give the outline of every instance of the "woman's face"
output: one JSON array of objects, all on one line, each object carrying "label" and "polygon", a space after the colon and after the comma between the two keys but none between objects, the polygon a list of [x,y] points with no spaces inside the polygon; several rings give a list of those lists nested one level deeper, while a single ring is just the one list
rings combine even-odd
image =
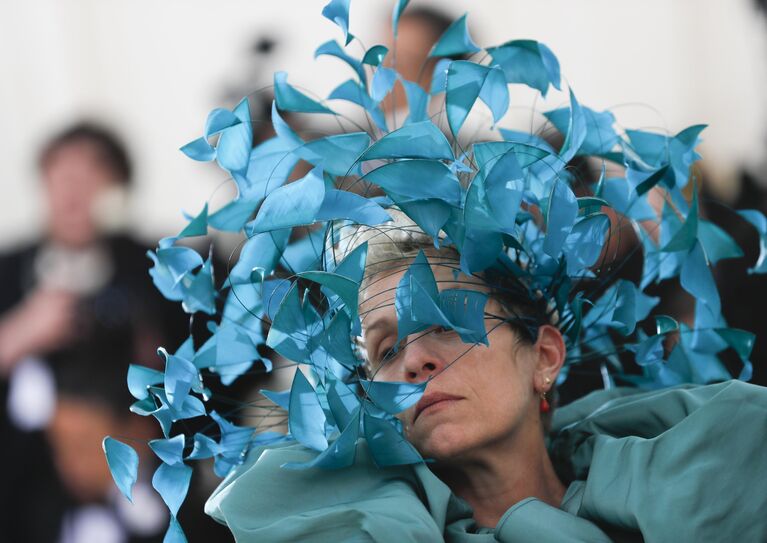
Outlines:
[{"label": "woman's face", "polygon": [[[456,332],[435,328],[409,336],[395,356],[389,355],[389,360],[382,362],[386,352],[393,348],[397,335],[397,319],[393,302],[397,286],[403,274],[382,272],[373,278],[361,293],[361,307],[363,340],[376,380],[409,382],[414,383],[429,381],[422,399],[414,406],[399,415],[405,429],[405,435],[423,456],[445,463],[464,460],[488,447],[513,438],[520,431],[530,431],[530,424],[540,433],[539,398],[535,390],[536,348],[520,341],[516,332],[500,318],[485,317],[489,346],[464,343]],[[432,268],[440,290],[455,288],[486,290],[479,280],[462,276],[454,278],[452,268],[436,264]],[[503,314],[499,303],[490,298],[484,313],[499,316]]]}]

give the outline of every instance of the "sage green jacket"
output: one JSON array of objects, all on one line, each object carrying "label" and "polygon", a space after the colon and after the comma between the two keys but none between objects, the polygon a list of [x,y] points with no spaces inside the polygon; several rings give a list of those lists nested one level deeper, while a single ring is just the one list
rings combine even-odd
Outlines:
[{"label": "sage green jacket", "polygon": [[477,527],[468,504],[457,497],[424,465],[378,469],[373,463],[363,442],[359,442],[355,466],[335,471],[316,469],[293,471],[279,468],[285,462],[303,462],[317,454],[297,445],[252,451],[245,463],[229,475],[210,498],[205,510],[217,520],[228,525],[238,542],[353,541],[398,542],[402,541],[474,543],[646,541],[693,542],[767,542],[767,389],[737,381],[712,385],[669,389],[646,393],[623,389],[597,392],[556,411],[549,451],[560,476],[569,486],[559,509],[531,497],[511,506],[494,529]]}]

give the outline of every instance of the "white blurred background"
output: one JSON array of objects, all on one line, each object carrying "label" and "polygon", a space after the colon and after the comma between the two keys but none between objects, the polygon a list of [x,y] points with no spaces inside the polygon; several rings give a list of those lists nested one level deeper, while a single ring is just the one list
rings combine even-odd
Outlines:
[{"label": "white blurred background", "polygon": [[[0,175],[0,249],[33,239],[41,231],[42,212],[35,160],[41,144],[58,129],[81,118],[102,121],[115,128],[129,146],[136,168],[136,192],[129,208],[134,231],[147,242],[175,233],[184,223],[180,210],[196,213],[225,175],[211,166],[190,161],[176,149],[200,135],[208,110],[218,106],[234,106],[236,96],[269,84],[276,68],[289,71],[291,83],[306,86],[323,96],[351,74],[346,66],[329,56],[313,60],[314,47],[327,39],[341,39],[339,28],[320,16],[323,0],[218,0],[30,0],[2,3],[0,22],[0,61],[3,77],[0,87],[0,117],[2,121]],[[737,190],[738,173],[743,167],[757,172],[765,160],[767,117],[767,18],[758,12],[754,0],[504,0],[417,2],[412,5],[432,5],[455,17],[470,10],[469,22],[474,39],[482,46],[495,45],[512,38],[532,38],[546,43],[559,57],[563,74],[583,103],[595,109],[613,107],[621,124],[637,127],[657,127],[674,133],[690,124],[709,123],[701,149],[707,174],[724,198]],[[389,0],[356,0],[351,8],[352,30],[368,47],[382,40],[393,2]],[[270,53],[254,52],[260,39],[275,43]]]}]

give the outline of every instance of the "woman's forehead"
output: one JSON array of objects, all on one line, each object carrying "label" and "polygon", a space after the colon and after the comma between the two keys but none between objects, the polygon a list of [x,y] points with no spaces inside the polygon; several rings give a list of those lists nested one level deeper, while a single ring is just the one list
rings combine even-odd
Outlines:
[{"label": "woman's forehead", "polygon": [[[381,320],[392,321],[396,324],[395,302],[397,287],[412,263],[412,258],[392,265],[390,269],[379,271],[365,278],[360,294],[359,312],[362,320],[362,327],[368,329]],[[460,270],[459,265],[454,259],[446,259],[430,258],[429,267],[433,274],[439,290],[457,289],[476,290],[485,292],[489,290],[485,282],[479,276],[463,274]]]}]

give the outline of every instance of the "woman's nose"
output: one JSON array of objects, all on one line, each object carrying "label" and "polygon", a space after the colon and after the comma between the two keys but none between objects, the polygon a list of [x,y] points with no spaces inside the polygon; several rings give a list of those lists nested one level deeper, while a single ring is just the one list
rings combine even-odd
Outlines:
[{"label": "woman's nose", "polygon": [[445,362],[440,355],[434,340],[429,333],[411,336],[407,338],[407,343],[402,352],[403,360],[403,366],[406,381],[417,383],[425,381],[435,376],[444,368]]}]

